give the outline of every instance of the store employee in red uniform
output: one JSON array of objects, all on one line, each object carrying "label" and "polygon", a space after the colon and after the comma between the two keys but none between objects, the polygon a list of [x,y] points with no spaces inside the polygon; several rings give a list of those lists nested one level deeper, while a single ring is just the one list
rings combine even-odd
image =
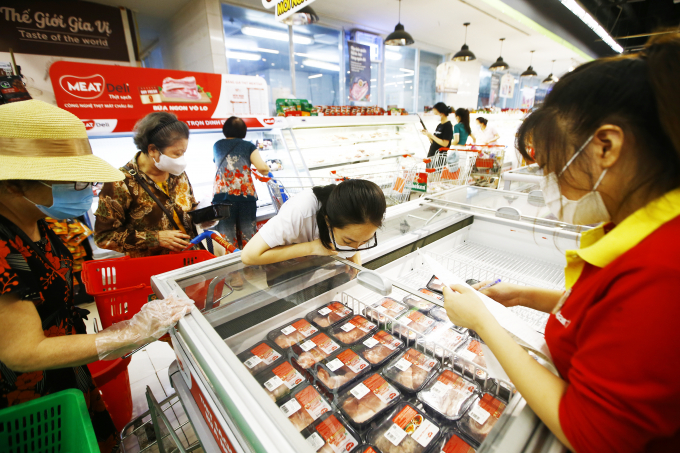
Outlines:
[{"label": "store employee in red uniform", "polygon": [[559,80],[543,105],[526,119],[518,133],[518,149],[529,160],[527,140],[535,148],[536,160],[546,175],[543,194],[550,209],[565,222],[602,225],[583,234],[579,250],[567,251],[566,289],[564,293],[506,284],[496,285],[483,292],[506,306],[523,305],[550,313],[545,337],[560,378],[543,368],[510,338],[471,289],[456,285],[444,291],[447,311],[453,323],[474,329],[492,350],[519,391],[538,416],[569,449],[578,453],[679,452],[680,448],[680,91],[677,81],[680,74],[680,35],[670,34],[651,40],[644,51],[637,55],[598,60],[584,65]]}]

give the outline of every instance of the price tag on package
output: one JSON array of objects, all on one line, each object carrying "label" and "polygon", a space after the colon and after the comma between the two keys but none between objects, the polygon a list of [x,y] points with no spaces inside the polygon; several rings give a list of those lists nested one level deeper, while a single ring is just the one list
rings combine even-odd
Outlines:
[{"label": "price tag on package", "polygon": [[357,399],[361,399],[370,392],[369,388],[365,385],[362,383],[360,383],[352,389],[351,388],[350,393]]},{"label": "price tag on package", "polygon": [[258,364],[262,362],[262,361],[259,357],[255,356],[252,356],[247,360],[243,363],[247,366],[247,368],[251,369],[257,365]]},{"label": "price tag on package", "polygon": [[289,335],[296,331],[296,328],[291,325],[292,326],[288,326],[280,330],[285,335]]},{"label": "price tag on package", "polygon": [[411,367],[412,363],[406,359],[405,358],[401,358],[395,365],[395,367],[399,369],[401,371],[405,371],[409,368]]},{"label": "price tag on package", "polygon": [[316,345],[313,341],[309,340],[301,344],[300,346],[302,349],[302,350],[306,352],[316,347]]},{"label": "price tag on package", "polygon": [[284,414],[288,417],[295,413],[302,408],[298,401],[294,398],[289,401],[281,406],[281,409]]},{"label": "price tag on package", "polygon": [[347,323],[342,326],[341,327],[342,330],[346,332],[348,332],[354,329],[355,327],[354,325],[350,323]]},{"label": "price tag on package", "polygon": [[315,433],[310,436],[306,439],[309,444],[311,445],[314,450],[314,451],[318,451],[320,449],[325,445],[325,441],[323,439],[319,434],[315,432]]},{"label": "price tag on package", "polygon": [[452,388],[448,385],[447,385],[440,381],[436,381],[434,385],[431,387],[430,392],[434,395],[438,397],[442,397],[448,393]]},{"label": "price tag on package", "polygon": [[386,438],[397,448],[407,434],[403,429],[396,424],[394,424],[385,432],[384,437]]},{"label": "price tag on package", "polygon": [[340,359],[336,358],[326,364],[329,370],[333,371],[333,372],[340,368],[344,366],[344,364]]},{"label": "price tag on package", "polygon": [[379,341],[372,337],[369,338],[362,342],[368,348],[372,348],[379,344]]},{"label": "price tag on package", "polygon": [[482,408],[477,404],[476,404],[470,412],[469,415],[471,418],[481,425],[483,425],[491,415],[489,412]]},{"label": "price tag on package", "polygon": [[285,383],[277,376],[275,376],[265,382],[264,385],[267,390],[271,392],[272,392],[279,387]]},{"label": "price tag on package", "polygon": [[325,316],[331,313],[333,311],[327,307],[321,308],[323,309],[318,310],[318,312],[321,316]]}]

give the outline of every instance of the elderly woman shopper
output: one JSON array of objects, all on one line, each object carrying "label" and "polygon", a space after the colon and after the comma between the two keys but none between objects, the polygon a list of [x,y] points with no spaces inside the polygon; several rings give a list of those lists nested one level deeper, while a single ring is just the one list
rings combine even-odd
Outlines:
[{"label": "elderly woman shopper", "polygon": [[83,392],[101,452],[112,452],[118,450],[118,433],[86,366],[100,359],[114,359],[164,334],[191,306],[181,301],[167,300],[148,303],[131,320],[116,324],[96,334],[87,334],[83,321],[73,304],[73,256],[43,219],[48,216],[60,220],[83,215],[91,206],[93,197],[91,183],[97,181],[110,182],[122,180],[123,174],[92,154],[84,125],[76,116],[36,99],[0,106],[0,317],[3,325],[0,331],[0,409],[18,404],[67,389],[77,389]]},{"label": "elderly woman shopper", "polygon": [[189,134],[188,126],[173,114],[164,112],[154,112],[141,119],[135,127],[134,142],[139,151],[127,165],[121,168],[125,180],[105,184],[99,196],[99,204],[96,212],[95,241],[99,247],[124,253],[132,257],[155,256],[183,250],[197,233],[188,212],[196,208],[198,204],[194,197],[191,185],[185,172],[186,164],[184,155],[187,149]]}]

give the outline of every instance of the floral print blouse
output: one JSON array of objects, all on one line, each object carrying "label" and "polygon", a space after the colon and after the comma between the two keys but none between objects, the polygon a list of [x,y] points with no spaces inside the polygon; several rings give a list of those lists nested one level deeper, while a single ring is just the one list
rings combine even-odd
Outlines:
[{"label": "floral print blouse", "polygon": [[[94,239],[96,244],[101,248],[113,250],[135,257],[153,256],[171,253],[168,249],[161,247],[159,243],[159,232],[165,230],[174,230],[173,225],[163,211],[137,182],[125,167],[120,169],[125,175],[125,180],[104,184],[99,196],[99,204],[95,213],[96,217]],[[139,153],[126,165],[137,171],[157,198],[162,202],[168,211],[175,212],[185,230],[190,236],[195,237],[196,233],[191,218],[188,213],[198,205],[186,173],[179,176],[170,175],[167,184],[167,193],[147,175],[139,170],[137,162]]]},{"label": "floral print blouse", "polygon": [[250,168],[251,166],[250,155],[257,149],[255,145],[249,141],[237,138],[231,139],[223,139],[216,142],[213,149],[214,155],[214,161],[217,167],[213,193],[216,194],[223,193],[228,195],[250,197],[257,199]]}]

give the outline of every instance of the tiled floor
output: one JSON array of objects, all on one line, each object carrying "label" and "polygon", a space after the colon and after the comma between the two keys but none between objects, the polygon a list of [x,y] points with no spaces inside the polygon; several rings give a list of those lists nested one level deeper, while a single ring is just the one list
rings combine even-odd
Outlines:
[{"label": "tiled floor", "polygon": [[[168,368],[176,358],[174,352],[169,344],[157,341],[133,355],[128,368],[133,405],[133,418],[137,417],[148,410],[146,395],[146,388],[150,388],[156,400],[160,402],[175,393],[170,383]],[[172,425],[185,448],[196,442],[196,436],[178,399],[170,400],[173,405],[164,411],[169,421]],[[89,333],[94,332],[93,319],[98,317],[96,305],[92,303],[79,306],[90,311],[89,319],[85,321]],[[125,443],[125,452],[136,453],[140,451],[140,446],[136,436],[131,436]],[[157,446],[155,446],[145,451],[152,452],[158,452]],[[203,453],[202,448],[194,451]],[[98,325],[101,329],[101,324],[97,318]]]}]

